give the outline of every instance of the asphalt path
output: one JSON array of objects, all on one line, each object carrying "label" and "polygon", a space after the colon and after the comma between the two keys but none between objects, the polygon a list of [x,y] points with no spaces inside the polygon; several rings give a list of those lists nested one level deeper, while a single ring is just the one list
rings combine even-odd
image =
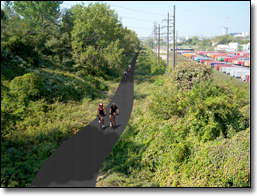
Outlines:
[{"label": "asphalt path", "polygon": [[[98,173],[102,164],[109,153],[122,134],[129,120],[132,111],[134,94],[134,74],[130,75],[128,73],[128,79],[123,76],[115,94],[110,102],[108,106],[104,106],[106,109],[105,124],[106,128],[102,131],[100,129],[98,117],[89,124],[74,135],[65,142],[56,150],[55,150],[45,162],[37,173],[30,186],[31,187],[95,187]],[[113,130],[109,125],[109,113],[110,107],[113,102],[115,102],[120,112],[119,116],[116,116],[117,122],[117,128]],[[130,64],[131,64],[132,73],[134,73],[136,60],[141,48],[139,49]],[[96,115],[95,113],[87,115]]]}]

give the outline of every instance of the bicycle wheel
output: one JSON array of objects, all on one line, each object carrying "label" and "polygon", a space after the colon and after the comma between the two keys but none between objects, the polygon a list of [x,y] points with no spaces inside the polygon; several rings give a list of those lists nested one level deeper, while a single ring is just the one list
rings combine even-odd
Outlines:
[{"label": "bicycle wheel", "polygon": [[113,130],[114,129],[116,128],[116,121],[114,120]]},{"label": "bicycle wheel", "polygon": [[116,123],[113,116],[112,117],[112,129],[115,129],[116,125]]},{"label": "bicycle wheel", "polygon": [[103,131],[103,127],[102,126],[103,124],[102,119],[102,115],[100,118],[100,124],[99,122],[100,126],[100,130]]}]

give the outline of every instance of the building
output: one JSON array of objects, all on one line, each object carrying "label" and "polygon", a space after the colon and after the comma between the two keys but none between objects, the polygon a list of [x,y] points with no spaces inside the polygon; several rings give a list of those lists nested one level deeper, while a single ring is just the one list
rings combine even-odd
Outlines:
[{"label": "building", "polygon": [[223,35],[227,35],[228,33],[228,28],[227,27],[223,27]]},{"label": "building", "polygon": [[242,47],[243,47],[243,51],[251,50],[250,49],[250,43],[246,44],[243,44]]},{"label": "building", "polygon": [[229,45],[219,44],[215,47],[218,49],[224,49],[222,50],[226,49],[229,49]]},{"label": "building", "polygon": [[233,42],[229,43],[229,49],[236,50],[238,49],[239,44],[237,43],[231,43]]},{"label": "building", "polygon": [[182,39],[179,38],[175,41],[178,43],[182,42]]},{"label": "building", "polygon": [[236,33],[228,33],[234,37],[236,35],[240,35],[242,34],[238,32]]}]

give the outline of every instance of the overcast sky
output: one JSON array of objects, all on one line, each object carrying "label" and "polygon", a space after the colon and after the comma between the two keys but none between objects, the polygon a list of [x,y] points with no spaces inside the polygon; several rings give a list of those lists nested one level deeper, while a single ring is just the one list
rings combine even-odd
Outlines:
[{"label": "overcast sky", "polygon": [[[184,36],[188,35],[190,36],[199,35],[208,36],[223,35],[223,27],[228,27],[228,33],[241,32],[249,32],[250,28],[250,1],[103,1],[110,6],[110,8],[115,10],[121,18],[122,24],[135,31],[140,36],[147,37],[152,34],[154,23],[154,21],[162,27],[167,25],[167,21],[161,21],[167,18],[168,11],[171,19],[173,15],[173,9],[175,4],[175,30],[178,31],[178,36]],[[60,8],[69,8],[73,5],[82,3],[82,1],[64,1]],[[163,28],[160,32],[166,33],[167,28]],[[83,1],[87,5],[91,2],[97,2],[95,1]],[[172,25],[172,20],[169,25]]]}]

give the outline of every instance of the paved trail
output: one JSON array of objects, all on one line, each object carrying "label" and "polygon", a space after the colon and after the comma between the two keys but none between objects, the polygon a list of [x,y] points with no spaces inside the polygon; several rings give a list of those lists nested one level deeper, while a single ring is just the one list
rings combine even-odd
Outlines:
[{"label": "paved trail", "polygon": [[[78,132],[57,149],[45,162],[40,169],[31,183],[30,187],[95,187],[98,173],[102,164],[109,153],[123,132],[129,120],[132,111],[134,94],[134,74],[127,78],[123,77],[118,87],[116,92],[108,106],[105,106],[107,114],[105,117],[105,122],[109,122],[109,109],[112,102],[115,102],[119,109],[120,113],[117,117],[117,128],[113,130],[106,123],[106,129],[102,132],[99,127],[98,117],[88,125]],[[140,48],[131,62],[132,73],[134,73],[136,60],[141,48]],[[95,114],[88,114],[90,115],[96,115]]]}]

